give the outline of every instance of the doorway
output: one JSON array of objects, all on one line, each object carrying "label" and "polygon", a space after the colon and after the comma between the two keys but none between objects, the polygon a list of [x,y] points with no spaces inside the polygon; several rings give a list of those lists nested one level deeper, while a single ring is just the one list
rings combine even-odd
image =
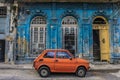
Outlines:
[{"label": "doorway", "polygon": [[4,62],[5,60],[5,40],[0,40],[0,62]]},{"label": "doorway", "polygon": [[98,16],[94,18],[96,19],[93,20],[93,53],[94,61],[108,61],[109,63],[110,59],[110,52],[109,37],[109,28],[107,20],[103,17],[102,16]]},{"label": "doorway", "polygon": [[96,61],[100,61],[101,56],[100,55],[100,43],[99,39],[100,41],[99,34],[99,30],[93,30],[93,52],[94,60]]}]

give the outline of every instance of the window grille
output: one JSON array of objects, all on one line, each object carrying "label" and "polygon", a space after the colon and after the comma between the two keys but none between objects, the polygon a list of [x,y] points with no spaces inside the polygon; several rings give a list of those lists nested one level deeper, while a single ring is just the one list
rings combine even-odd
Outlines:
[{"label": "window grille", "polygon": [[78,23],[77,22],[74,18],[75,17],[69,16],[68,16],[64,18],[62,22],[63,25],[68,24],[66,25],[70,24],[74,25]]},{"label": "window grille", "polygon": [[78,24],[77,26],[77,21],[74,17],[70,16],[65,16],[67,17],[63,18],[62,25],[62,41],[63,45],[62,43],[64,49],[68,49],[71,53],[75,55],[75,54],[77,51],[77,28]]},{"label": "window grille", "polygon": [[0,7],[0,17],[6,17],[7,13],[7,7]]},{"label": "window grille", "polygon": [[45,17],[39,16],[38,16],[34,18],[33,19],[31,23],[31,56],[36,56],[41,53],[41,51],[45,49],[46,45],[45,47],[46,42],[45,44],[46,40],[46,21]]},{"label": "window grille", "polygon": [[93,22],[93,24],[106,24],[105,20],[101,18],[96,18]]}]

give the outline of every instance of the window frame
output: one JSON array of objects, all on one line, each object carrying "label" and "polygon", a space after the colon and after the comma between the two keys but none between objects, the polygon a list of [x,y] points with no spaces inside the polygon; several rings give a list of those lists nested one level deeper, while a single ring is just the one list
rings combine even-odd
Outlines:
[{"label": "window frame", "polygon": [[30,56],[35,56],[33,57],[37,56],[38,56],[38,55],[41,51],[46,49],[46,41],[47,35],[46,37],[47,30],[46,29],[47,25],[47,21],[45,16],[36,16],[31,20],[30,29],[30,46],[31,44],[30,49],[31,53],[30,51]]},{"label": "window frame", "polygon": [[[69,50],[74,56],[75,56],[75,55],[78,51],[78,47],[77,42],[78,44],[78,37],[77,39],[78,33],[78,20],[73,16],[65,16],[62,20],[61,24],[62,26],[61,25],[62,29],[62,48],[65,49]],[[71,41],[74,43],[74,46],[73,48],[75,49],[69,48],[67,48],[66,45],[67,45],[65,41],[67,41],[72,42],[70,41],[65,39],[66,37],[64,36],[68,35],[70,38],[71,31],[72,33],[73,38],[74,36],[74,40]],[[73,44],[71,44],[72,46],[73,46]],[[68,19],[67,20],[67,18],[68,18]],[[68,22],[67,23],[67,21],[68,21]]]},{"label": "window frame", "polygon": [[0,17],[7,17],[7,7],[5,6],[1,6],[0,9]]},{"label": "window frame", "polygon": [[[73,57],[69,54],[69,52],[66,52],[66,51],[57,51],[55,57],[58,59],[69,59]],[[67,58],[67,57],[64,57],[62,56],[61,58],[60,57],[57,57],[58,52],[63,52],[70,56]],[[64,54],[62,53],[62,54]],[[60,53],[59,53],[60,54]],[[62,57],[63,57],[63,58]]]},{"label": "window frame", "polygon": [[[55,52],[53,51],[50,51],[46,52],[43,56],[43,58],[48,58],[52,59],[55,58]],[[48,52],[52,52],[53,52],[54,56],[52,57],[44,57],[46,56]],[[49,54],[50,54],[51,53],[49,53]]]}]

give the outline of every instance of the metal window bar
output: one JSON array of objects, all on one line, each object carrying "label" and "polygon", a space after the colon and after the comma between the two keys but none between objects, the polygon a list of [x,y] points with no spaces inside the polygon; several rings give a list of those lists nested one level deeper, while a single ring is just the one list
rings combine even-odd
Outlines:
[{"label": "metal window bar", "polygon": [[6,17],[7,15],[7,7],[0,7],[0,17]]},{"label": "metal window bar", "polygon": [[45,47],[46,42],[45,44],[46,40],[46,22],[45,18],[41,16],[38,16],[34,18],[33,19],[31,23],[31,31],[30,29],[31,33],[31,39],[30,37],[31,41],[30,45],[31,43],[31,49],[30,47],[31,51],[31,54],[30,55],[34,57],[38,56],[38,53],[39,55],[41,51],[45,49],[46,45]]},{"label": "metal window bar", "polygon": [[[70,16],[66,16],[68,17],[63,18],[62,25],[62,45],[64,49],[68,47],[66,46],[70,47],[70,45],[67,45],[69,44],[65,42],[69,42],[71,45],[71,49],[68,49],[72,52],[73,49],[75,51],[74,56],[77,51],[77,22],[74,17]],[[69,38],[66,38],[66,36],[67,34],[68,36],[67,37]],[[70,38],[72,39],[69,39]],[[66,40],[67,39],[69,40]]]}]

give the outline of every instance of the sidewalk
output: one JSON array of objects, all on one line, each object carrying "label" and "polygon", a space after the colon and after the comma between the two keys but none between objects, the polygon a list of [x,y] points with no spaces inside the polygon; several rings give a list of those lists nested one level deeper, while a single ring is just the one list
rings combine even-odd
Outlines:
[{"label": "sidewalk", "polygon": [[0,63],[0,69],[16,69],[20,70],[18,69],[25,70],[34,69],[33,66],[33,64],[14,64],[4,63]]},{"label": "sidewalk", "polygon": [[111,72],[116,71],[120,70],[120,64],[101,64],[103,65],[99,64],[90,64],[90,68],[91,66],[90,71],[105,71],[110,72],[113,71]]},{"label": "sidewalk", "polygon": [[[90,71],[116,71],[120,70],[120,64],[90,64]],[[34,69],[32,64],[10,64],[6,63],[8,64],[2,63],[0,63],[0,69],[12,69],[23,70],[27,70]]]}]

